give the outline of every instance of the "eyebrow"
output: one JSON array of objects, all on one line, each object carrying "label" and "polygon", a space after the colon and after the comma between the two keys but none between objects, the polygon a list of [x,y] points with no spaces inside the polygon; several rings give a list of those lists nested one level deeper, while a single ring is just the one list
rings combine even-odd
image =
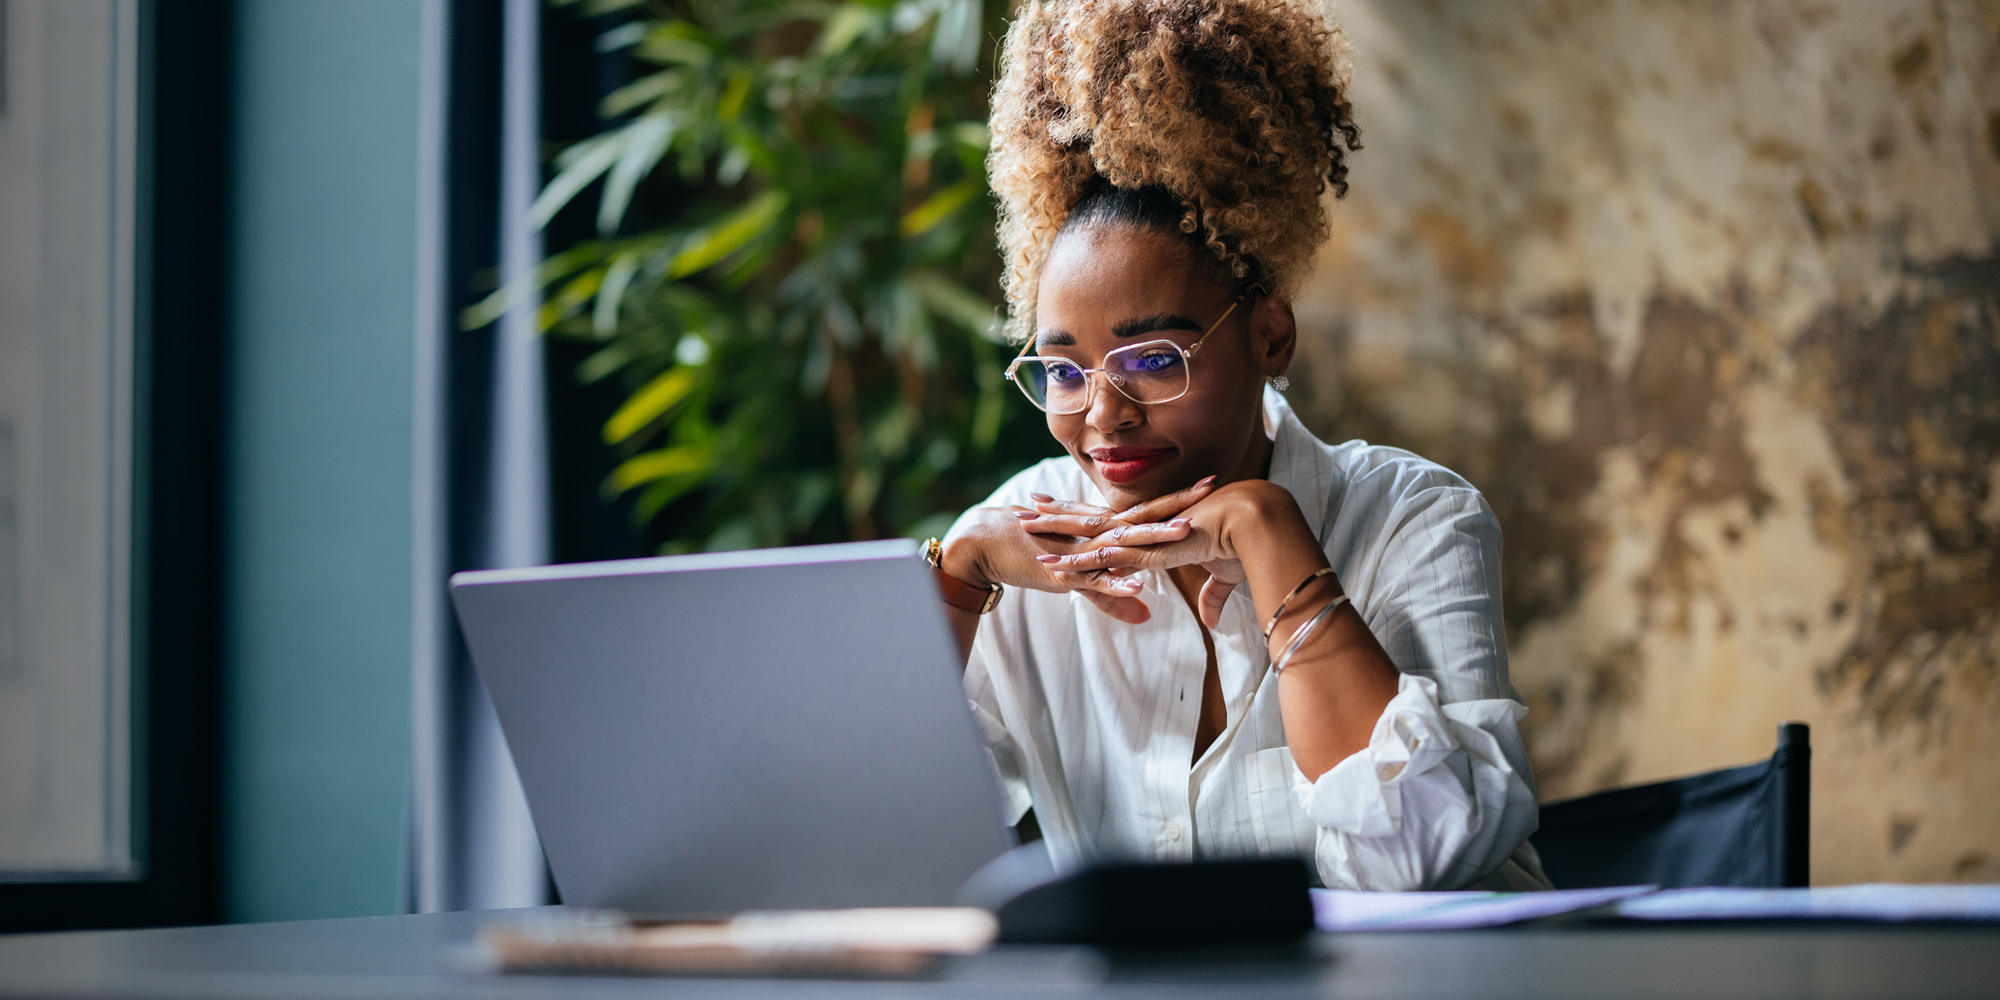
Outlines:
[{"label": "eyebrow", "polygon": [[1128,320],[1112,326],[1112,334],[1121,339],[1134,337],[1146,333],[1164,330],[1178,329],[1201,332],[1203,327],[1192,320],[1175,314],[1157,314],[1155,315]]},{"label": "eyebrow", "polygon": [[[1116,338],[1127,339],[1147,333],[1165,330],[1184,330],[1201,332],[1203,328],[1193,320],[1174,314],[1158,314],[1126,320],[1113,326],[1111,331]],[[1070,332],[1057,328],[1042,332],[1037,338],[1037,346],[1074,346],[1077,340]]]}]

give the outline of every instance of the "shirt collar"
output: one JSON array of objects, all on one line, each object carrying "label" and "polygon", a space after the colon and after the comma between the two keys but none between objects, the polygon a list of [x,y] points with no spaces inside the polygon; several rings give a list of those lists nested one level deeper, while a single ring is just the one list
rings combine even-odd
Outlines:
[{"label": "shirt collar", "polygon": [[1313,535],[1324,544],[1324,523],[1335,478],[1334,462],[1324,446],[1303,425],[1282,395],[1266,387],[1263,402],[1266,431],[1272,435],[1273,446],[1268,479],[1292,493]]}]

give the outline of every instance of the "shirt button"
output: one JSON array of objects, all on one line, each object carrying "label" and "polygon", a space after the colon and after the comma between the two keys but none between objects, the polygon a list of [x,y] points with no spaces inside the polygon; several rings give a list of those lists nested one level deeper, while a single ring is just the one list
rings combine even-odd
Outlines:
[{"label": "shirt button", "polygon": [[1182,831],[1180,824],[1176,821],[1170,821],[1167,826],[1165,831],[1169,840],[1176,841],[1180,839]]}]

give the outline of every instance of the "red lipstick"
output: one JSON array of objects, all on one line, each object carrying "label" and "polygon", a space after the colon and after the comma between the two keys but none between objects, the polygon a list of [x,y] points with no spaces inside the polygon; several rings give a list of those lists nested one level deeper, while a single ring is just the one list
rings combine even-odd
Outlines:
[{"label": "red lipstick", "polygon": [[1157,467],[1173,454],[1175,449],[1167,448],[1137,446],[1095,447],[1086,451],[1105,480],[1115,483],[1125,483],[1138,479]]}]

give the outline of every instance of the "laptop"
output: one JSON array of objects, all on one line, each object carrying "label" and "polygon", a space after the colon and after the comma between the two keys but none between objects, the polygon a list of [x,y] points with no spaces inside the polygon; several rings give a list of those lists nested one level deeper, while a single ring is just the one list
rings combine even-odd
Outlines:
[{"label": "laptop", "polygon": [[929,574],[912,541],[898,540],[458,573],[451,580],[452,597],[475,667],[490,694],[563,902],[660,918],[714,917],[747,910],[946,905],[970,875],[1014,844],[1003,818],[1002,793],[962,694],[960,661]]}]

